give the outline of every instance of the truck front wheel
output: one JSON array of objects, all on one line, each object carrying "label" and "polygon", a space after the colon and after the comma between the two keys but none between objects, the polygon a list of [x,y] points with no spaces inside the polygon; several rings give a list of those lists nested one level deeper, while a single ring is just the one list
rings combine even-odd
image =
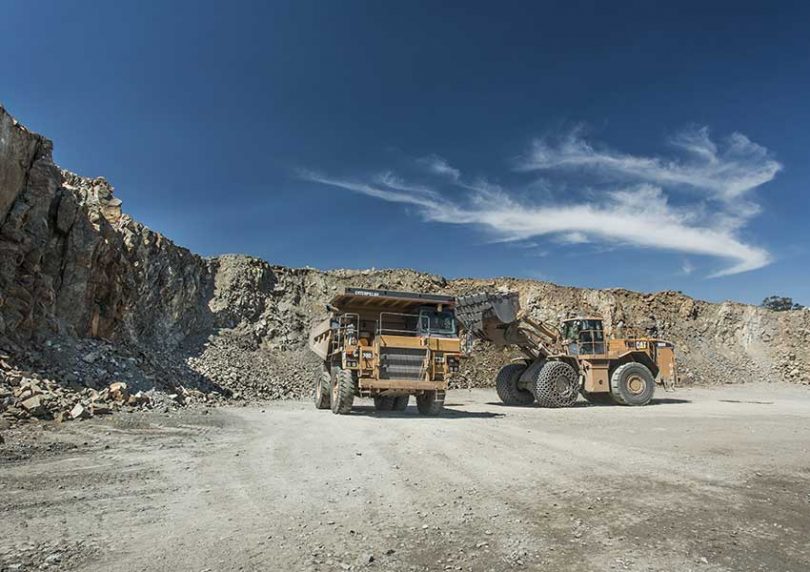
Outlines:
[{"label": "truck front wheel", "polygon": [[333,413],[342,415],[349,414],[352,408],[355,392],[355,382],[354,373],[350,370],[345,370],[338,367],[334,367],[332,377],[331,408]]},{"label": "truck front wheel", "polygon": [[331,376],[328,370],[324,367],[315,379],[314,390],[314,402],[317,409],[329,409],[331,404]]}]

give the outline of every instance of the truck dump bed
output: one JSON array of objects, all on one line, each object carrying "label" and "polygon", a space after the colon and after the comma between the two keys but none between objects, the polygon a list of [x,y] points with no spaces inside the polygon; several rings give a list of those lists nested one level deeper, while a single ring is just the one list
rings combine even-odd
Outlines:
[{"label": "truck dump bed", "polygon": [[332,337],[337,331],[345,326],[347,320],[355,318],[357,334],[366,333],[370,339],[385,334],[406,333],[406,318],[422,307],[428,305],[435,306],[439,305],[448,310],[454,309],[456,299],[450,296],[399,291],[353,288],[346,288],[343,294],[335,295],[327,306],[329,315],[313,323],[309,335],[309,348],[324,361],[329,356]]}]

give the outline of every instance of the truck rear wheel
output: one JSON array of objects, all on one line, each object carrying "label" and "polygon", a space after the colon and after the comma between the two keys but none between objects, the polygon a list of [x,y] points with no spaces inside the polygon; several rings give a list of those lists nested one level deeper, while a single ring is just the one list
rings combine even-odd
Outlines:
[{"label": "truck rear wheel", "polygon": [[579,394],[579,378],[575,369],[566,362],[558,361],[549,361],[542,367],[537,375],[534,386],[535,390],[535,397],[541,407],[551,408],[570,407],[576,402]]},{"label": "truck rear wheel", "polygon": [[388,411],[392,410],[394,403],[394,398],[385,396],[374,396],[374,406],[376,411]]},{"label": "truck rear wheel", "polygon": [[333,413],[338,414],[349,414],[352,408],[355,392],[355,382],[354,373],[350,370],[345,370],[338,367],[333,368],[331,399],[331,408]]},{"label": "truck rear wheel", "polygon": [[328,370],[324,367],[315,379],[314,390],[314,402],[317,409],[329,409],[331,404],[331,376]]},{"label": "truck rear wheel", "polygon": [[516,363],[503,366],[498,372],[495,382],[497,394],[503,403],[507,405],[531,405],[534,401],[534,397],[531,392],[521,388],[518,385],[519,378],[523,374],[527,367],[525,364],[520,364]]},{"label": "truck rear wheel", "polygon": [[654,395],[655,381],[651,371],[643,364],[636,362],[629,362],[618,367],[611,376],[611,394],[616,402],[623,405],[639,406],[648,404]]},{"label": "truck rear wheel", "polygon": [[427,391],[416,396],[417,406],[418,410],[421,415],[432,416],[436,416],[440,414],[443,408],[445,393],[442,391]]},{"label": "truck rear wheel", "polygon": [[396,411],[406,411],[409,401],[410,395],[400,395],[402,396],[397,396],[393,398],[392,410]]}]

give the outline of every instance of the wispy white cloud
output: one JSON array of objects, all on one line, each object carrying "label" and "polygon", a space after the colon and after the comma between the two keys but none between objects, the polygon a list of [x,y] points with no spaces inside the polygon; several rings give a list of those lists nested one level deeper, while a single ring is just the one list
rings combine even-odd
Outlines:
[{"label": "wispy white cloud", "polygon": [[683,274],[689,276],[687,275],[691,275],[694,272],[695,268],[691,261],[687,258],[688,259],[684,259],[681,268]]},{"label": "wispy white cloud", "polygon": [[[729,275],[764,267],[772,258],[767,251],[740,238],[737,232],[758,209],[748,198],[749,207],[739,208],[740,198],[774,177],[781,167],[765,149],[736,133],[720,145],[714,144],[706,129],[695,129],[678,134],[671,142],[689,157],[681,161],[628,155],[595,148],[576,134],[569,135],[556,145],[536,141],[521,167],[523,171],[576,169],[591,171],[597,182],[612,185],[601,193],[548,202],[534,204],[530,198],[517,199],[515,193],[480,179],[468,183],[459,171],[440,160],[451,172],[434,169],[433,173],[469,191],[460,199],[431,187],[410,184],[389,173],[367,180],[350,180],[305,173],[304,178],[375,198],[415,206],[425,221],[480,226],[499,241],[527,241],[541,237],[552,237],[556,242],[570,245],[592,243],[660,249],[687,254],[711,256],[729,262],[711,276]],[[677,192],[684,186],[704,191],[704,195],[672,203],[667,192]]]},{"label": "wispy white cloud", "polygon": [[772,180],[782,167],[766,149],[739,133],[733,133],[719,145],[712,141],[707,127],[687,129],[670,138],[670,143],[687,154],[682,160],[668,160],[657,157],[636,156],[594,146],[582,137],[580,129],[574,130],[557,140],[541,139],[535,141],[529,153],[518,164],[518,168],[525,171],[541,171],[559,169],[589,170],[624,181],[642,181],[667,187],[679,185],[703,190],[718,199],[733,200]]},{"label": "wispy white cloud", "polygon": [[387,201],[414,205],[428,209],[448,205],[439,194],[432,191],[397,184],[395,178],[377,177],[377,184],[350,181],[332,178],[311,170],[301,170],[298,175],[303,179],[343,189]]},{"label": "wispy white cloud", "polygon": [[458,181],[461,175],[460,170],[451,166],[445,159],[437,155],[432,155],[418,159],[417,162],[431,173],[444,176],[454,181]]}]

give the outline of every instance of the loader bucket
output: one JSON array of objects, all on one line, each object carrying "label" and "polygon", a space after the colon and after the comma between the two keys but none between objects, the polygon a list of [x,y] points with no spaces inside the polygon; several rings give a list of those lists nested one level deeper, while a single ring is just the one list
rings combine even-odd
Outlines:
[{"label": "loader bucket", "polygon": [[517,321],[520,306],[518,294],[514,292],[504,293],[495,293],[481,292],[457,298],[455,309],[456,317],[468,332],[486,339],[490,338],[493,329],[501,329]]}]

